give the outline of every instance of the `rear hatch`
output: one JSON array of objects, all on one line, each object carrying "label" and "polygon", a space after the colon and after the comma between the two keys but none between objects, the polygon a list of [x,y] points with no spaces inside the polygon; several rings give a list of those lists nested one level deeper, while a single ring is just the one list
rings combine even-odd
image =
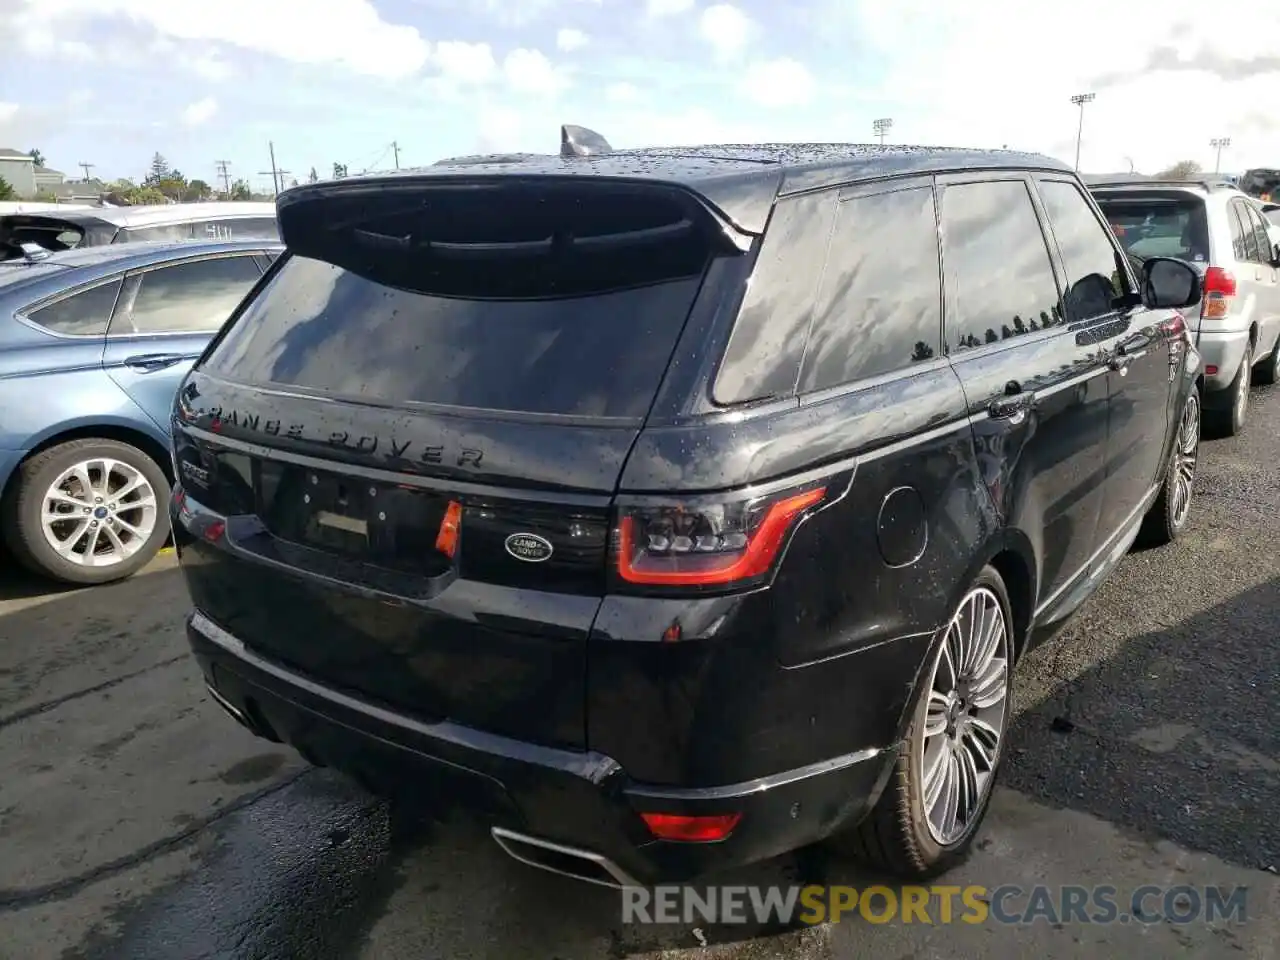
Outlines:
[{"label": "rear hatch", "polygon": [[185,549],[184,566],[196,607],[258,652],[323,682],[429,721],[445,719],[534,742],[583,746],[586,642],[605,589],[612,495],[697,298],[710,257],[733,254],[721,223],[694,198],[674,188],[581,178],[566,182],[498,181],[439,187],[429,179],[380,189],[316,189],[280,212],[288,249],[259,293],[228,326],[182,388],[175,419],[175,456],[187,503],[184,522],[207,533],[213,515],[214,541]]},{"label": "rear hatch", "polygon": [[[1112,191],[1097,191],[1095,195],[1100,208],[1136,268],[1148,257],[1175,257],[1189,262],[1203,273],[1212,261],[1206,206],[1202,196],[1185,189],[1149,190],[1124,189]],[[1199,330],[1199,310],[1197,305],[1183,312]]]}]

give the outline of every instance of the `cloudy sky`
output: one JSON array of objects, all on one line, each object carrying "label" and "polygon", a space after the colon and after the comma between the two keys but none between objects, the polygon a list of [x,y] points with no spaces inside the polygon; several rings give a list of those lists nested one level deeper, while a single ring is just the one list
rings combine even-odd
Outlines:
[{"label": "cloudy sky", "polygon": [[430,163],[446,155],[495,150],[556,150],[560,122],[585,123],[619,146],[765,140],[870,140],[874,118],[892,117],[894,141],[1021,147],[1073,160],[1078,113],[1069,98],[1078,91],[1097,93],[1085,114],[1082,166],[1088,170],[1154,169],[1185,158],[1213,167],[1212,137],[1231,137],[1223,169],[1280,164],[1280,8],[1276,0],[1164,0],[1160,3],[1082,0],[1073,6],[994,0],[791,0],[261,0],[0,0],[0,147],[42,150],[50,165],[73,174],[83,160],[103,177],[140,176],[157,150],[188,176],[214,180],[216,160],[229,160],[232,174],[269,184],[268,141],[274,141],[279,165],[300,177],[342,161],[353,171],[392,166],[396,141],[402,166]]}]

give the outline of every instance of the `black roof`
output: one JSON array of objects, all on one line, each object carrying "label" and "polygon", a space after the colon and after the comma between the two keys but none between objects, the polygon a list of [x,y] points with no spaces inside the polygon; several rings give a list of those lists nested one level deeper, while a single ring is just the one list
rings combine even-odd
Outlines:
[{"label": "black roof", "polygon": [[279,195],[278,209],[333,192],[422,179],[491,177],[495,176],[548,177],[592,176],[624,180],[662,181],[677,184],[698,193],[744,233],[762,234],[775,197],[850,182],[913,174],[984,169],[1043,169],[1070,173],[1071,167],[1045,156],[1013,151],[917,146],[834,143],[737,144],[616,150],[596,156],[517,154],[452,158],[430,167],[364,175],[292,188]]}]

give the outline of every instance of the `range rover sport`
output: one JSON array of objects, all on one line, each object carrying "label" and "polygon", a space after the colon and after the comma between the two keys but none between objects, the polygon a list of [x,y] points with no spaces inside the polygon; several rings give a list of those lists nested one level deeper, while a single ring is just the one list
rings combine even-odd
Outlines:
[{"label": "range rover sport", "polygon": [[832,839],[907,877],[938,874],[965,854],[984,815],[1003,750],[1015,659],[1077,609],[1139,537],[1168,542],[1186,526],[1198,446],[1197,356],[1177,307],[1199,302],[1199,274],[1181,261],[1150,257],[1136,276],[1074,173],[1055,160],[1013,152],[808,145],[612,151],[566,127],[560,155],[498,158],[298,187],[280,195],[277,215],[286,249],[187,377],[174,406],[174,529],[194,608],[187,633],[213,698],[246,728],[379,790],[462,806],[484,818],[508,853],[535,866],[614,886],[687,877]]}]

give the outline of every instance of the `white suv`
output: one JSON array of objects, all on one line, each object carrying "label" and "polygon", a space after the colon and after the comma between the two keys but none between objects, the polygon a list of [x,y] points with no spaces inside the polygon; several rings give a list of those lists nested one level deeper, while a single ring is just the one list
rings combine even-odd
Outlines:
[{"label": "white suv", "polygon": [[1280,255],[1269,222],[1256,201],[1229,183],[1209,179],[1193,180],[1132,179],[1090,183],[1090,189],[1128,254],[1138,261],[1155,255],[1182,258],[1203,270],[1204,295],[1199,308],[1187,311],[1194,338],[1204,361],[1202,389],[1206,423],[1222,435],[1234,435],[1242,429],[1247,412],[1250,382],[1273,383],[1280,379]]}]

